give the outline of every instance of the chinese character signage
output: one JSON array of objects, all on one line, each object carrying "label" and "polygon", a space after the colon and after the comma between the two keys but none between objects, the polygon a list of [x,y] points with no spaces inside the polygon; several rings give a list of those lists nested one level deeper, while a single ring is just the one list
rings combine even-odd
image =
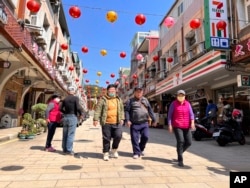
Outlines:
[{"label": "chinese character signage", "polygon": [[240,42],[232,47],[232,62],[234,63],[241,62],[239,61],[243,62],[245,60],[250,58],[250,39],[247,39],[245,40],[241,42]]},{"label": "chinese character signage", "polygon": [[205,13],[204,17],[205,41],[206,49],[212,48],[221,49],[228,49],[230,48],[228,23],[227,0],[204,0],[205,8],[204,14]]}]

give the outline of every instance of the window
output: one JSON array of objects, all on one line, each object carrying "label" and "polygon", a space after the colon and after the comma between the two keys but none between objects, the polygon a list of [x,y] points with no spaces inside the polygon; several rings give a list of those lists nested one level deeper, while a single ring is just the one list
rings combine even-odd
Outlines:
[{"label": "window", "polygon": [[17,97],[17,92],[14,92],[10,90],[6,90],[5,95],[4,107],[7,108],[16,109]]},{"label": "window", "polygon": [[183,12],[183,3],[181,3],[178,7],[178,16],[180,16]]},{"label": "window", "polygon": [[196,36],[194,31],[193,30],[191,31],[187,34],[185,38],[186,38],[186,49],[189,50],[191,46],[192,47],[196,42]]}]

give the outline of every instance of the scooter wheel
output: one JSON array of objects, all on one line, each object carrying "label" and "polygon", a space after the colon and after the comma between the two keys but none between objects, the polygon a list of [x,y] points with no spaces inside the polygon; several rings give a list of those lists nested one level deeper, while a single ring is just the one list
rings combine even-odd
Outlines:
[{"label": "scooter wheel", "polygon": [[244,135],[241,140],[239,142],[240,145],[245,145],[246,141]]},{"label": "scooter wheel", "polygon": [[193,136],[196,141],[201,141],[202,137],[200,132],[199,131],[195,131]]},{"label": "scooter wheel", "polygon": [[221,146],[225,146],[227,143],[228,142],[223,139],[220,138],[220,136],[217,140],[218,145]]}]

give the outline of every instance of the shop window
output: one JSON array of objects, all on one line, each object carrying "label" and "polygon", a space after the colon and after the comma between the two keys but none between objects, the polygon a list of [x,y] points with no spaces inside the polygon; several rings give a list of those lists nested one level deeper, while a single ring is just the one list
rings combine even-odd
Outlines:
[{"label": "shop window", "polygon": [[16,109],[17,97],[17,92],[14,92],[10,90],[6,90],[5,95],[4,107],[7,108]]}]

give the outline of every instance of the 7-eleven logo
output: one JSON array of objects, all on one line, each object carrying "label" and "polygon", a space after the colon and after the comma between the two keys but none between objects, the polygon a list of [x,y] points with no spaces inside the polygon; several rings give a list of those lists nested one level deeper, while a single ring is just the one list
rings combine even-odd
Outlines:
[{"label": "7-eleven logo", "polygon": [[221,13],[224,13],[224,10],[222,9],[223,5],[223,3],[219,1],[212,1],[212,4],[216,6],[216,8],[212,8],[212,11],[216,13],[216,17],[221,17]]}]

